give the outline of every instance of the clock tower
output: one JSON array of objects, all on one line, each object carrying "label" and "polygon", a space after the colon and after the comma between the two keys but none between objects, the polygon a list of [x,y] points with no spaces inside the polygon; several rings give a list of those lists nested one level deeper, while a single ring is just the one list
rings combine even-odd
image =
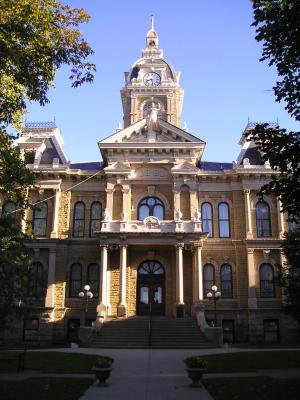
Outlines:
[{"label": "clock tower", "polygon": [[136,61],[129,72],[125,72],[125,86],[121,89],[121,94],[124,116],[124,128],[146,117],[154,103],[158,111],[158,117],[180,128],[180,116],[182,108],[183,94],[183,90],[179,85],[180,72],[176,72],[170,63],[163,58],[163,50],[158,48],[158,36],[154,28],[153,17],[151,17],[151,27],[146,36],[146,48],[142,50],[141,58]]}]

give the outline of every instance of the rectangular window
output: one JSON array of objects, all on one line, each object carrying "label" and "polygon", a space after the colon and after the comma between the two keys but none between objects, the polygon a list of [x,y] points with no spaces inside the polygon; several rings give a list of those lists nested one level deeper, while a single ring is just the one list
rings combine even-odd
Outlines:
[{"label": "rectangular window", "polygon": [[32,318],[28,319],[24,319],[24,323],[23,338],[24,341],[34,341],[38,340],[39,324],[39,320],[36,318]]},{"label": "rectangular window", "polygon": [[280,337],[279,334],[279,321],[276,319],[268,319],[263,321],[264,327],[264,338],[265,342],[279,342]]}]

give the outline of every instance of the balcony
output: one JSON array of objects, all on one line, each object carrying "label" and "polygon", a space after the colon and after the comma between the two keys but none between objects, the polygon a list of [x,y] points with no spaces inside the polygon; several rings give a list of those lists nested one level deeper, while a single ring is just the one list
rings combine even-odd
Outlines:
[{"label": "balcony", "polygon": [[162,220],[162,221],[155,217],[150,216],[141,221],[137,220],[131,221],[103,221],[101,231],[103,233],[146,233],[156,233],[160,234],[165,233],[202,233],[201,221],[186,221]]}]

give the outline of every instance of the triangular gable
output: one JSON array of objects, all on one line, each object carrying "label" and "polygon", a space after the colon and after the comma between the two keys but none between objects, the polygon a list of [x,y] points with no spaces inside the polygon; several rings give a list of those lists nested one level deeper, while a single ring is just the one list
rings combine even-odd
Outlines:
[{"label": "triangular gable", "polygon": [[[156,143],[172,142],[175,143],[199,143],[205,144],[205,142],[200,139],[181,129],[161,119],[158,119],[158,127],[153,134],[155,133],[155,139],[152,134],[152,140],[149,142]],[[137,122],[122,130],[121,130],[99,142],[101,148],[101,144],[116,143],[135,143],[148,142],[149,140],[147,134],[149,132],[147,126],[147,121],[148,120],[144,119]]]},{"label": "triangular gable", "polygon": [[175,166],[171,169],[172,174],[195,174],[199,172],[198,168],[194,166],[194,165],[187,161],[185,161]]},{"label": "triangular gable", "polygon": [[131,173],[131,169],[126,165],[124,163],[118,162],[116,162],[112,164],[105,168],[104,169],[105,173],[114,175],[118,174],[119,175],[128,175]]}]

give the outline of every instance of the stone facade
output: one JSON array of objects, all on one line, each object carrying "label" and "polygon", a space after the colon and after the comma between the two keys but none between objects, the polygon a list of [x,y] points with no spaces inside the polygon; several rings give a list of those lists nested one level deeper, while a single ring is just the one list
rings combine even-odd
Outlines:
[{"label": "stone facade", "polygon": [[[282,260],[280,249],[283,232],[288,229],[285,216],[279,212],[280,204],[276,198],[266,197],[263,206],[264,217],[259,214],[257,193],[260,187],[269,180],[273,172],[268,165],[258,164],[255,146],[241,138],[241,151],[235,163],[203,162],[204,142],[179,126],[183,97],[183,91],[179,84],[180,75],[163,57],[162,50],[158,48],[158,37],[152,26],[148,34],[142,56],[125,75],[125,84],[121,92],[124,115],[124,128],[118,128],[114,134],[98,143],[103,162],[69,163],[62,149],[63,140],[58,128],[52,123],[28,123],[17,143],[21,153],[34,152],[34,162],[27,167],[41,172],[37,187],[29,192],[29,201],[38,205],[46,203],[46,213],[27,211],[22,225],[24,230],[32,230],[36,238],[33,244],[34,261],[41,264],[47,277],[44,299],[37,300],[35,312],[31,317],[38,320],[37,337],[61,340],[71,336],[75,326],[99,322],[112,317],[126,317],[148,313],[151,302],[154,313],[169,316],[194,315],[197,304],[204,307],[207,321],[214,320],[213,304],[206,297],[208,285],[215,284],[222,293],[217,305],[217,323],[236,341],[288,340],[297,334],[297,325],[281,313],[282,300],[281,289],[275,285],[276,267]],[[94,297],[88,301],[77,296],[87,283]],[[156,273],[142,273],[143,264],[148,268],[163,268]],[[204,270],[208,264],[212,266],[213,276],[211,280]],[[261,265],[268,265],[264,276]],[[3,208],[8,199],[1,198]]]}]

